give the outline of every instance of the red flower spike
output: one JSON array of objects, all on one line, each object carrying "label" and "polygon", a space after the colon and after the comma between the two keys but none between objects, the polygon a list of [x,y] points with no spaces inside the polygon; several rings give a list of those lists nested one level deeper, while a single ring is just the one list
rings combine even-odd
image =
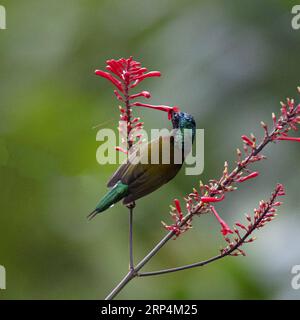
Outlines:
[{"label": "red flower spike", "polygon": [[[134,87],[145,79],[148,78],[161,76],[160,71],[150,71],[149,73],[147,68],[141,67],[141,63],[134,61],[132,57],[126,58],[121,58],[117,60],[111,59],[106,61],[107,64],[106,69],[108,72],[96,69],[95,74],[108,80],[118,89],[113,91],[118,100],[124,103],[124,108],[120,107],[121,116],[121,120],[128,122],[126,133],[123,128],[118,128],[122,135],[121,139],[127,141],[127,148],[130,148],[141,139],[131,139],[129,138],[131,130],[138,130],[142,128],[142,123],[135,121],[135,125],[133,125],[130,101],[139,97],[150,98],[151,96],[148,91],[142,91],[136,94],[130,94],[130,89]],[[117,150],[122,151],[122,148],[117,148]],[[167,110],[168,114],[169,110]]]},{"label": "red flower spike", "polygon": [[221,249],[221,254],[235,256],[241,255],[245,255],[245,252],[241,248],[244,244],[248,243],[252,243],[257,238],[252,236],[252,234],[255,230],[260,229],[270,222],[275,218],[276,214],[274,213],[276,210],[274,207],[281,205],[281,202],[277,201],[277,197],[284,193],[284,189],[282,185],[278,184],[275,189],[268,201],[260,201],[259,208],[254,208],[254,216],[251,217],[250,215],[246,214],[247,225],[245,225],[240,222],[234,224],[243,230],[238,230],[235,226],[234,228],[235,236],[228,236],[224,238],[227,244],[225,248]]},{"label": "red flower spike", "polygon": [[221,234],[222,232],[223,236],[226,236],[228,234],[233,234],[233,232],[230,228],[225,222],[223,219],[221,219],[219,215],[213,206],[210,207],[210,208],[213,213],[219,222],[222,228],[221,229]]}]

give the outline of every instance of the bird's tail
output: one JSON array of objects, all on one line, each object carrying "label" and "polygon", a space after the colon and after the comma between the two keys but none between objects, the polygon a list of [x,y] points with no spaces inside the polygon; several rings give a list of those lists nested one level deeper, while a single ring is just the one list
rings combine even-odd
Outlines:
[{"label": "bird's tail", "polygon": [[99,202],[96,207],[95,210],[88,215],[88,219],[90,220],[96,216],[99,213],[104,211],[122,199],[127,195],[128,191],[128,185],[124,184],[119,181],[120,182],[116,183],[114,187],[107,192]]}]

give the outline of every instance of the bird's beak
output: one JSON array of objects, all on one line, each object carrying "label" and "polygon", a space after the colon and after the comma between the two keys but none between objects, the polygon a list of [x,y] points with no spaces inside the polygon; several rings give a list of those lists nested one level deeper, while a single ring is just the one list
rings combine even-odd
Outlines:
[{"label": "bird's beak", "polygon": [[153,105],[136,102],[136,103],[131,104],[131,106],[139,106],[157,110],[167,112],[168,114],[168,120],[171,120],[173,112],[179,112],[180,110],[178,106],[173,106],[173,107],[162,105]]}]

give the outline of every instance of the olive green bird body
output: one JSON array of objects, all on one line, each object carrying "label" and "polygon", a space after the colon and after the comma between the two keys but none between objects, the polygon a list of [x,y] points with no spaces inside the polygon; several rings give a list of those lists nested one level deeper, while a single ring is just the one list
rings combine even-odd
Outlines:
[{"label": "olive green bird body", "polygon": [[[110,179],[107,185],[110,189],[97,205],[95,209],[88,217],[92,218],[97,214],[104,211],[116,203],[123,199],[123,204],[127,205],[146,195],[151,193],[165,184],[175,177],[181,168],[184,160],[185,155],[189,153],[191,149],[192,143],[188,145],[185,141],[183,129],[190,129],[191,138],[190,141],[193,141],[195,134],[195,121],[191,115],[181,112],[172,115],[173,131],[168,135],[158,137],[136,151],[130,154],[126,162],[120,166]],[[167,155],[168,162],[163,156]],[[166,147],[170,151],[166,153]],[[179,162],[177,156],[180,155]]]}]

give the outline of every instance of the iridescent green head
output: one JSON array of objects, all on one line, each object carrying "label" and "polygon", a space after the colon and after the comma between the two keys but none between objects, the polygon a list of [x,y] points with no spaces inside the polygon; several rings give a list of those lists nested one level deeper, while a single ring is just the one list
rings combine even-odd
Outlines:
[{"label": "iridescent green head", "polygon": [[194,139],[196,128],[196,123],[192,115],[189,114],[184,112],[173,112],[172,117],[172,124],[174,129],[180,129],[182,130],[187,129],[191,129],[192,131],[192,136]]}]

